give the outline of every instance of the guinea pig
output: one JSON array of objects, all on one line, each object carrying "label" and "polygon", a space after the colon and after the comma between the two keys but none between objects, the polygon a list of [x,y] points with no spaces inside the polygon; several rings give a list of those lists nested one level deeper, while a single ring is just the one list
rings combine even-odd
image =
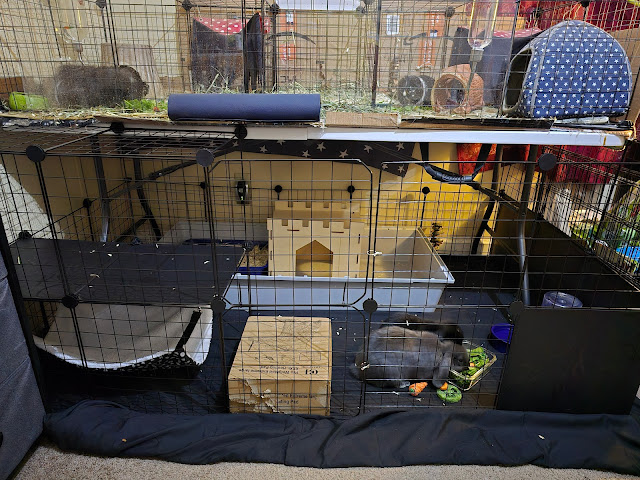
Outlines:
[{"label": "guinea pig", "polygon": [[147,94],[150,88],[141,78],[136,70],[128,66],[91,66],[66,64],[59,67],[55,76],[55,95],[57,103],[62,107],[115,107],[126,99],[143,99]]},{"label": "guinea pig", "polygon": [[464,339],[464,335],[460,326],[456,324],[448,324],[436,323],[419,316],[407,313],[396,313],[391,315],[385,323],[392,325],[396,325],[413,330],[420,331],[427,331],[437,334],[440,339],[452,341],[460,345]]},{"label": "guinea pig", "polygon": [[461,371],[469,367],[470,358],[467,349],[460,345],[450,341],[441,341],[435,333],[426,331],[417,331],[397,326],[387,326],[372,332],[369,339],[368,358],[364,358],[364,352],[357,353],[355,360],[354,371],[359,379],[380,387],[405,387],[412,383],[425,381],[429,382],[436,388],[442,387],[447,380],[451,369]]}]

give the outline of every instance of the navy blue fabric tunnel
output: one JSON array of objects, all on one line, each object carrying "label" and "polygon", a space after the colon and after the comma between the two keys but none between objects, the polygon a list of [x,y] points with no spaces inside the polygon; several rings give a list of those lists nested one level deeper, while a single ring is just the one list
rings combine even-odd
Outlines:
[{"label": "navy blue fabric tunnel", "polygon": [[321,104],[319,94],[174,94],[169,96],[168,103],[168,117],[174,121],[200,121],[215,120],[269,122],[308,122],[319,121]]}]

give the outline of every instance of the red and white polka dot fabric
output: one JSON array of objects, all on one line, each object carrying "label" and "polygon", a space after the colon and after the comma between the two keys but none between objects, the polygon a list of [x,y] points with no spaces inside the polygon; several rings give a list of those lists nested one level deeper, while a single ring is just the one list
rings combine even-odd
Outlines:
[{"label": "red and white polka dot fabric", "polygon": [[241,21],[236,19],[228,20],[221,20],[210,18],[200,17],[196,17],[195,20],[199,22],[215,32],[227,35],[240,33],[244,25]]},{"label": "red and white polka dot fabric", "polygon": [[[541,32],[542,30],[534,27],[532,28],[523,29],[515,31],[515,38],[524,38],[529,37]],[[494,37],[501,38],[511,38],[511,31],[494,31]]]},{"label": "red and white polka dot fabric", "polygon": [[[245,19],[244,22],[240,19],[219,19],[203,17],[195,17],[195,20],[215,32],[220,34],[227,35],[239,34],[249,19]],[[269,32],[269,19],[264,19],[263,29],[265,34]]]}]

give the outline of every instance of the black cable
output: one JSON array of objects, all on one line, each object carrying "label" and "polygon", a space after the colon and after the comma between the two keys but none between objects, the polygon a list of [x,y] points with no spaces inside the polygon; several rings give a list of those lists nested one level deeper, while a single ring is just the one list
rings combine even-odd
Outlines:
[{"label": "black cable", "polygon": [[434,179],[443,183],[458,184],[468,184],[473,183],[476,176],[479,173],[486,163],[491,149],[492,144],[482,144],[476,163],[474,170],[470,175],[462,175],[450,172],[447,171],[438,167],[432,166],[427,163],[423,163],[422,165],[426,172]]},{"label": "black cable", "polygon": [[150,222],[157,240],[160,240],[162,233],[144,193],[141,163],[139,158],[133,158],[134,173],[134,177],[137,184],[136,191],[141,205],[144,211],[146,217]]},{"label": "black cable", "polygon": [[[419,163],[432,178],[443,183],[458,184],[466,184],[475,188],[479,185],[473,180],[487,162],[492,145],[490,144],[482,144],[476,163],[474,170],[471,175],[461,175],[447,171],[441,168],[430,165],[428,161],[424,161]],[[406,158],[408,162],[414,163],[418,163],[413,157],[396,152],[379,143],[373,145],[379,151],[388,154],[397,158]],[[422,152],[424,157],[425,151]]]}]

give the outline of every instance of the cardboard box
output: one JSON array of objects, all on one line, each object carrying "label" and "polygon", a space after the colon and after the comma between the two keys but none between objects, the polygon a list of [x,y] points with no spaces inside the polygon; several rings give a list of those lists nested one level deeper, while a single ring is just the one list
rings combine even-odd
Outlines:
[{"label": "cardboard box", "polygon": [[331,379],[332,356],[331,351],[331,324],[329,318],[252,316],[247,321],[228,379],[230,409],[231,413],[288,413],[328,415],[330,411]]},{"label": "cardboard box", "polygon": [[640,89],[636,88],[637,79],[640,68],[640,28],[621,30],[610,33],[614,38],[619,41],[621,45],[624,49],[629,59],[632,73],[632,95],[629,110],[626,116],[622,117],[635,123],[640,113]]},{"label": "cardboard box", "polygon": [[330,111],[326,113],[325,126],[365,127],[370,127],[397,128],[399,121],[399,115],[395,113],[366,113],[344,112],[334,112]]}]

